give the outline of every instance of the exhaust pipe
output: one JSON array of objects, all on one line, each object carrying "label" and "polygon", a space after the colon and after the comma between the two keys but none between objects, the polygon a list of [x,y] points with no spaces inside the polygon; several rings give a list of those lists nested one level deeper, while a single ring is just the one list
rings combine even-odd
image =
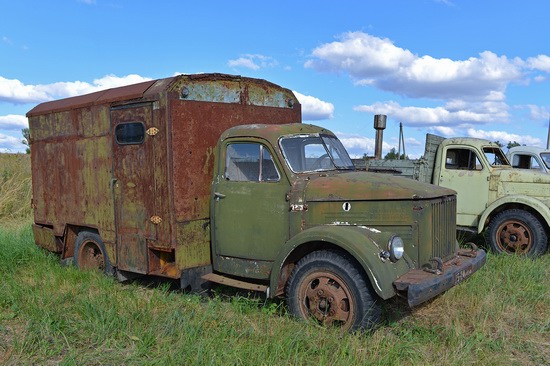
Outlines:
[{"label": "exhaust pipe", "polygon": [[383,131],[386,127],[386,120],[387,116],[385,115],[375,115],[374,118],[374,129],[376,130],[375,145],[375,159],[381,160],[382,158]]}]

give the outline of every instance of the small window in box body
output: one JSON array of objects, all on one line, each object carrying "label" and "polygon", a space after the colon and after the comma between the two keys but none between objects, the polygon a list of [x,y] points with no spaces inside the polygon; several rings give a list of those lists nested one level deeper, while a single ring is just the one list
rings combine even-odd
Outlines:
[{"label": "small window in box body", "polygon": [[139,144],[143,143],[145,136],[145,125],[141,122],[131,122],[127,123],[122,123],[117,125],[115,129],[115,134],[117,143],[121,145]]}]

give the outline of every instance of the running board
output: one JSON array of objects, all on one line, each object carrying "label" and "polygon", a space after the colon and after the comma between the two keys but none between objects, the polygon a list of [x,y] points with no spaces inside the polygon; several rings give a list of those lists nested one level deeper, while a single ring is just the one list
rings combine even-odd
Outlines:
[{"label": "running board", "polygon": [[209,273],[202,276],[203,279],[213,282],[233,287],[254,291],[267,292],[268,286],[251,283],[237,280],[217,274],[213,273]]}]

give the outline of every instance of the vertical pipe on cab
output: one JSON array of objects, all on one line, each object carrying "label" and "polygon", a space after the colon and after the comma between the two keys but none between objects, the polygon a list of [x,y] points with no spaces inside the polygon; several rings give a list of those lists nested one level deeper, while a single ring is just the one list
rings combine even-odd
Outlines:
[{"label": "vertical pipe on cab", "polygon": [[375,145],[375,159],[382,159],[382,153],[383,135],[383,131],[386,127],[386,115],[375,115],[374,118],[374,129],[376,130]]}]

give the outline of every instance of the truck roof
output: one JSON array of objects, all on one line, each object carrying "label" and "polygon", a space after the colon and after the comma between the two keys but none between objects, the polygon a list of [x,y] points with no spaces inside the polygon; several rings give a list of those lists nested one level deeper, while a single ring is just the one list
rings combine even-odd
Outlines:
[{"label": "truck roof", "polygon": [[[158,99],[162,92],[176,92],[181,93],[179,98],[187,100],[218,102],[238,102],[242,95],[247,99],[244,104],[283,107],[291,107],[295,104],[299,104],[293,93],[289,90],[262,79],[255,79],[234,75],[215,73],[204,74],[182,75],[147,81],[131,85],[107,89],[89,94],[41,103],[29,111],[25,116],[30,117],[109,103],[145,101]],[[224,82],[237,82],[242,82],[242,88],[255,88],[254,93],[247,90],[237,94],[233,88],[223,88]],[[182,91],[178,89],[182,83],[189,83]]]},{"label": "truck roof", "polygon": [[254,124],[242,126],[238,126],[230,128],[223,133],[221,137],[222,140],[230,137],[241,136],[262,138],[267,140],[274,141],[280,137],[280,136],[294,134],[310,134],[314,133],[334,135],[331,131],[315,125],[298,123],[292,123],[290,124],[283,124],[279,125],[275,124],[271,125],[261,124]]},{"label": "truck roof", "polygon": [[457,144],[471,145],[478,146],[490,146],[499,147],[496,143],[489,140],[479,138],[469,137],[452,137],[454,138],[449,138],[445,139],[443,143],[446,145]]},{"label": "truck roof", "polygon": [[529,146],[517,146],[513,147],[508,150],[508,154],[514,153],[516,152],[531,153],[536,155],[543,152],[549,152],[550,154],[550,150],[541,147]]}]

